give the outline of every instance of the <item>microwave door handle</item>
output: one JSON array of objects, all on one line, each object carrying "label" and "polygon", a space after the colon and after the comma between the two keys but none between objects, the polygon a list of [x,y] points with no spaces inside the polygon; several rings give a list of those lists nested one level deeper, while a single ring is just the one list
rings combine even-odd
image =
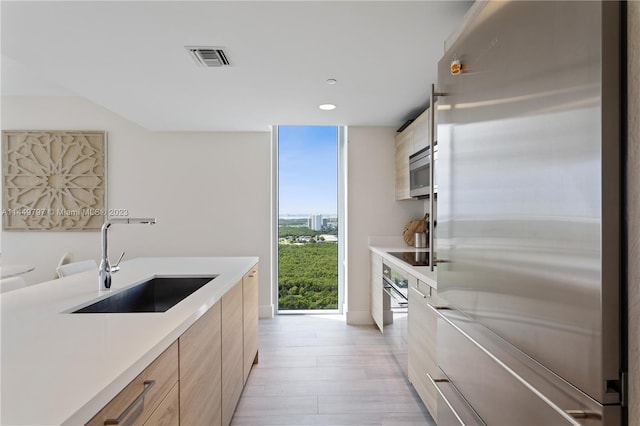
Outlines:
[{"label": "microwave door handle", "polygon": [[428,155],[421,158],[410,161],[410,169],[413,170],[417,169],[421,167],[427,166],[430,164],[431,156],[432,155]]}]

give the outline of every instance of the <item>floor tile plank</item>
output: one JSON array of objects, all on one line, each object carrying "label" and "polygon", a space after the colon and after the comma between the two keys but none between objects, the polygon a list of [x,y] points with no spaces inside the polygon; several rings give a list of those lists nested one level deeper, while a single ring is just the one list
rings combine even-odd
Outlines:
[{"label": "floor tile plank", "polygon": [[423,425],[436,426],[434,422],[393,357],[384,337],[374,326],[347,326],[343,315],[279,315],[272,319],[260,320],[259,349],[259,363],[253,367],[232,422],[233,426],[252,425],[349,425],[402,426]]}]

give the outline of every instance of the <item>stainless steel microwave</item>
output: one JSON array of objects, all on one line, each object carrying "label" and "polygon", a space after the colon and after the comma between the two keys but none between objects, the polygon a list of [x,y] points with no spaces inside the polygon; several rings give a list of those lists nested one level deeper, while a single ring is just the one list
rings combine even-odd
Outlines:
[{"label": "stainless steel microwave", "polygon": [[[409,156],[410,186],[410,197],[423,198],[428,196],[431,192],[431,169],[432,165],[431,150],[429,146]],[[434,156],[437,161],[437,144],[434,147]]]}]

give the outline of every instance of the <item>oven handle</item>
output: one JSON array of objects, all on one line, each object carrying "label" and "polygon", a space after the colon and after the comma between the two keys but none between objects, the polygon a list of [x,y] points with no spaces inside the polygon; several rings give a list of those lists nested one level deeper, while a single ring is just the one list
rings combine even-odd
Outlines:
[{"label": "oven handle", "polygon": [[408,300],[402,292],[397,288],[395,284],[385,277],[383,277],[383,286],[384,288],[386,283],[386,287],[391,289],[403,299],[406,301]]},{"label": "oven handle", "polygon": [[[405,299],[403,295],[394,288],[394,287],[390,285],[384,286],[383,284],[383,291],[395,300],[401,305],[407,305],[408,303],[407,299]],[[390,290],[394,291],[397,294],[401,296],[399,297],[398,297],[393,294],[392,294]]]},{"label": "oven handle", "polygon": [[385,276],[383,276],[383,287],[386,283],[386,285],[394,288],[395,290],[395,284],[392,280]]}]

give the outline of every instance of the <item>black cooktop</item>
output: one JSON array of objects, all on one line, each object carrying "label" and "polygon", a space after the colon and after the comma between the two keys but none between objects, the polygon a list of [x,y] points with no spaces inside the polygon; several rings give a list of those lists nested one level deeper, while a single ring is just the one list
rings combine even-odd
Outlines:
[{"label": "black cooktop", "polygon": [[409,251],[407,252],[389,252],[389,254],[404,261],[405,262],[413,266],[429,266],[429,252],[423,251],[418,252],[414,251]]}]

